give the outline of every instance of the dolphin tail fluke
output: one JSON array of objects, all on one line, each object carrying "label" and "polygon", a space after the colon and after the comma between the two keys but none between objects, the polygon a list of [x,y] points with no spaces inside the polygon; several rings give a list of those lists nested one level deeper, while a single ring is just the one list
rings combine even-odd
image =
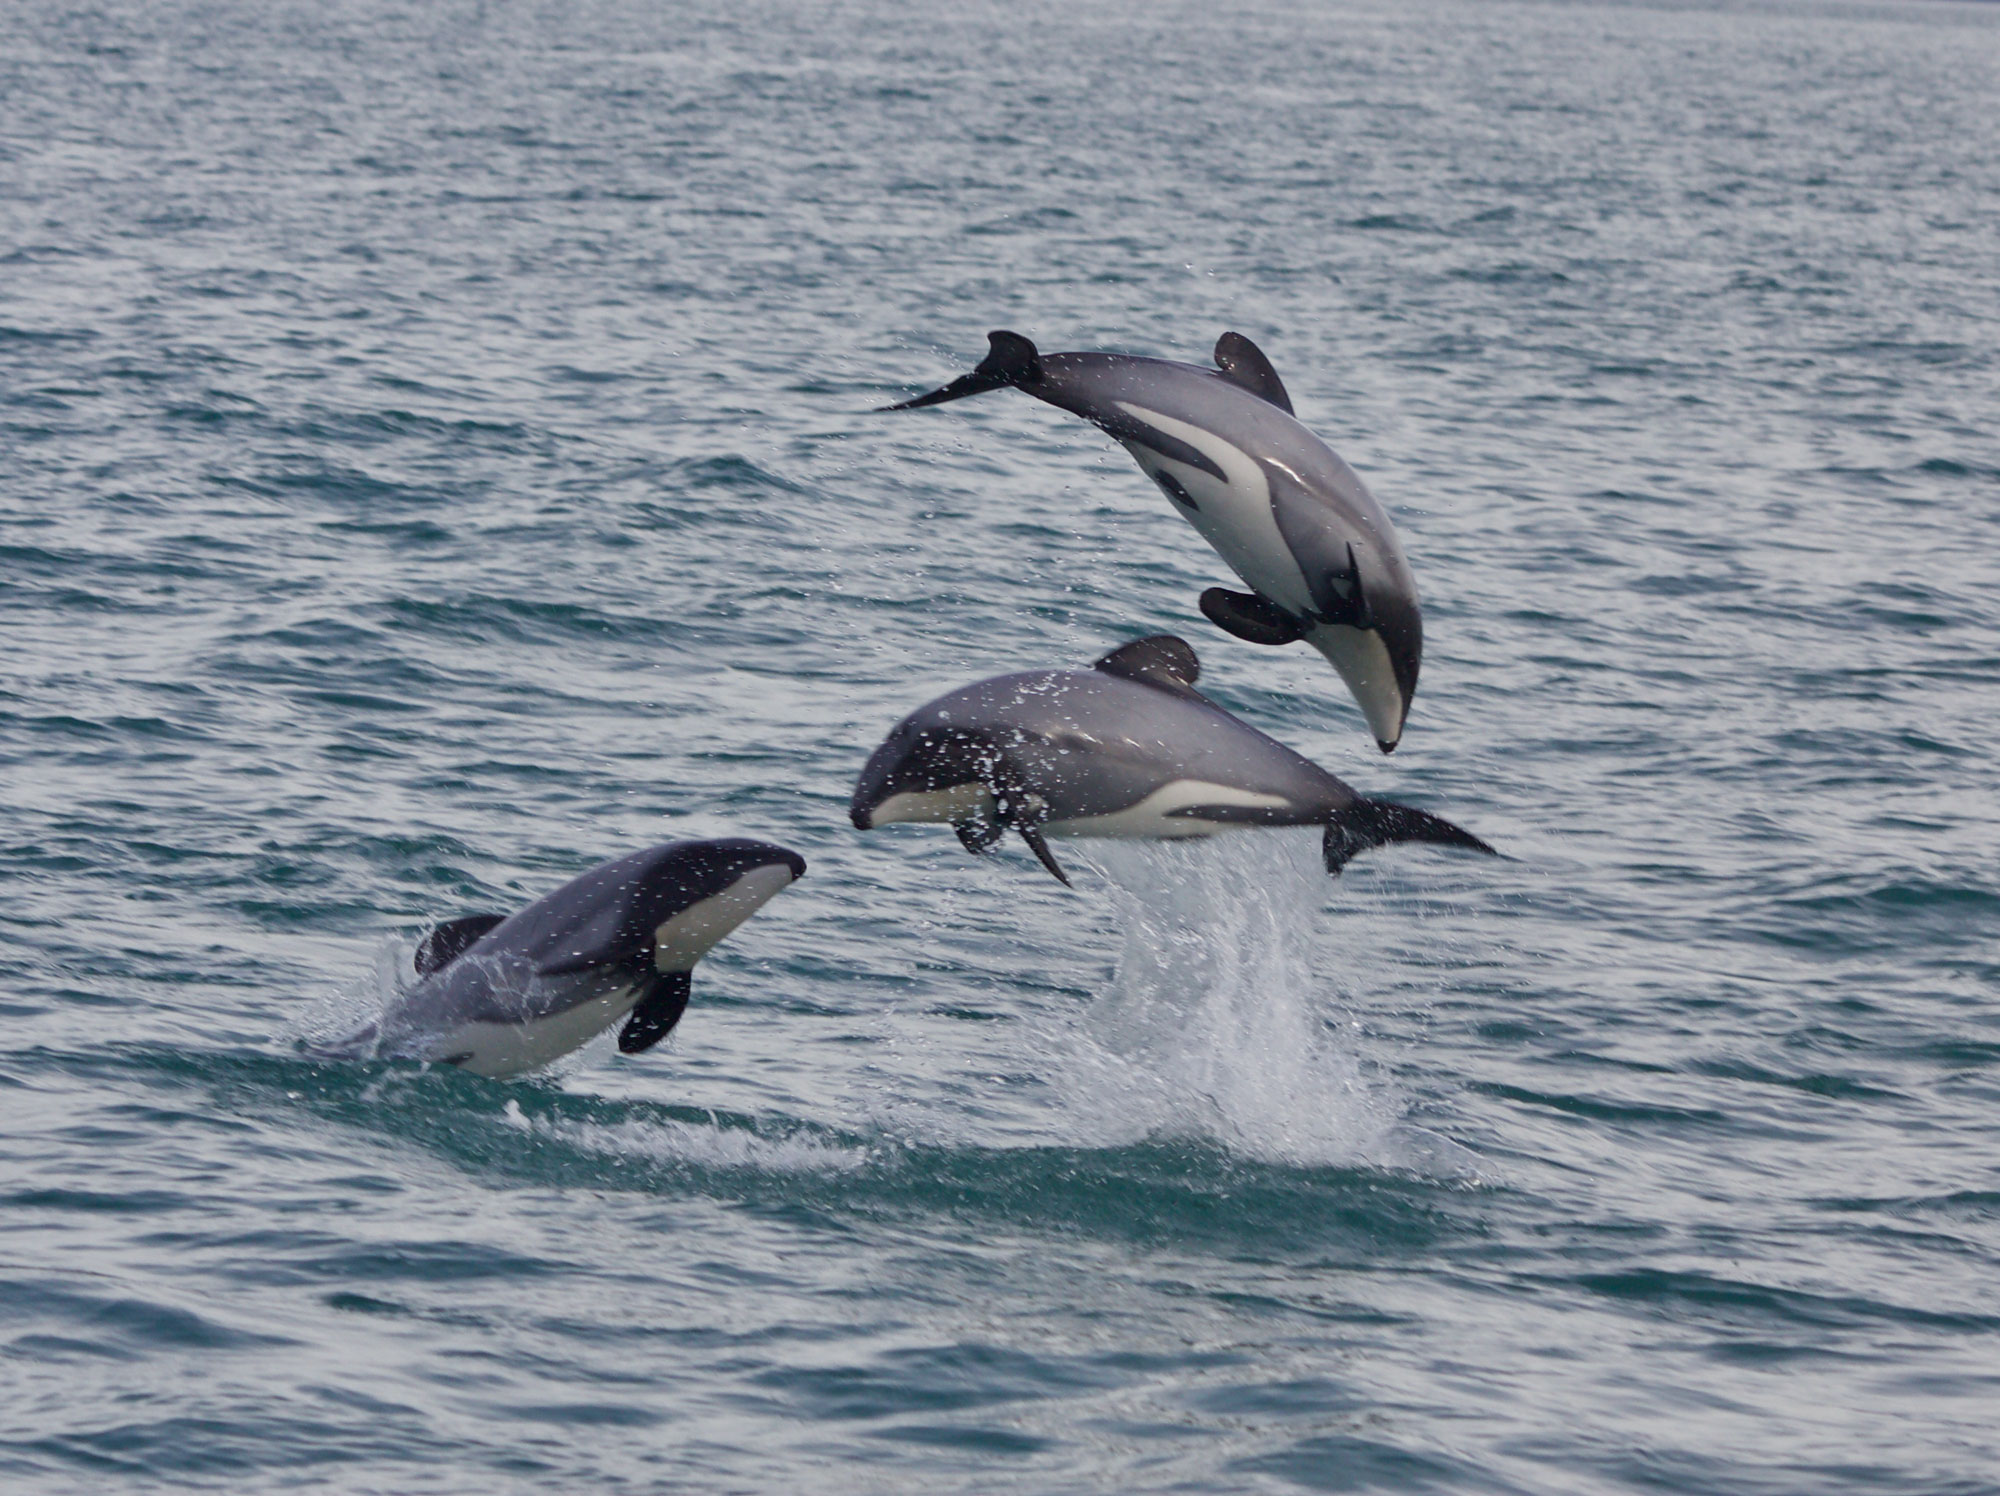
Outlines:
[{"label": "dolphin tail fluke", "polygon": [[1044,837],[1037,826],[1022,824],[1016,828],[1035,856],[1050,873],[1068,888],[1074,886],[1055,859]]},{"label": "dolphin tail fluke", "polygon": [[1038,352],[1032,341],[1007,329],[989,332],[989,353],[973,371],[928,394],[879,408],[883,411],[916,409],[963,398],[996,389],[1038,382],[1043,375]]},{"label": "dolphin tail fluke", "polygon": [[1362,851],[1399,842],[1421,842],[1460,847],[1498,856],[1495,848],[1457,825],[1422,810],[1392,802],[1358,798],[1329,822],[1322,845],[1327,872],[1337,876],[1348,861]]},{"label": "dolphin tail fluke", "polygon": [[1274,646],[1290,644],[1304,637],[1304,627],[1276,604],[1257,593],[1237,593],[1219,587],[1206,589],[1197,600],[1204,615],[1227,633],[1251,643]]}]

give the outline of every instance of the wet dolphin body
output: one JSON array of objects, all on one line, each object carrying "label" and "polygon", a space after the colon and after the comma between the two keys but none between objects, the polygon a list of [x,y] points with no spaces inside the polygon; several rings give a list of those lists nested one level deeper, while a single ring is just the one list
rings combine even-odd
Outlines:
[{"label": "wet dolphin body", "polygon": [[1175,636],[1155,636],[1124,645],[1085,670],[1043,670],[990,678],[938,698],[899,722],[865,765],[851,800],[850,817],[860,830],[900,821],[950,823],[968,850],[983,854],[1009,829],[1017,830],[1049,872],[1068,884],[1045,839],[1071,837],[1180,839],[1260,826],[1324,825],[1324,864],[1335,875],[1358,851],[1395,842],[1423,841],[1493,852],[1485,842],[1447,821],[1414,808],[1361,796],[1338,778],[1240,720],[1193,689],[1200,667],[1191,647]]},{"label": "wet dolphin body", "polygon": [[1174,361],[1098,352],[1041,353],[1019,333],[993,331],[988,355],[972,372],[931,393],[886,408],[915,409],[1005,387],[1017,388],[1090,421],[1120,441],[1187,519],[1253,591],[1245,594],[1212,587],[1199,600],[1203,612],[1223,630],[1255,644],[1281,645],[1303,639],[1323,654],[1346,680],[1383,752],[1393,751],[1401,736],[1417,683],[1423,639],[1416,584],[1395,530],[1379,503],[1345,462],[1294,417],[1286,389],[1262,351],[1241,334],[1225,333],[1216,346],[1214,370]]},{"label": "wet dolphin body", "polygon": [[414,956],[419,980],[378,1021],[318,1052],[336,1057],[401,1057],[453,1064],[483,1076],[504,1077],[545,1065],[623,1018],[618,1047],[625,1053],[642,1053],[675,1027],[689,1002],[692,968],[702,956],[806,870],[804,859],[784,847],[743,839],[671,842],[600,864],[513,915],[477,914],[440,925],[427,935]]}]

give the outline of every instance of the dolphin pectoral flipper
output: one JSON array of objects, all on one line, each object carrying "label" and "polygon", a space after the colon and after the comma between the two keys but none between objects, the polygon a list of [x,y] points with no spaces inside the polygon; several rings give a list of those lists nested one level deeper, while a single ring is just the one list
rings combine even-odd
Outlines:
[{"label": "dolphin pectoral flipper", "polygon": [[1250,339],[1230,330],[1218,340],[1214,354],[1215,362],[1225,377],[1288,414],[1295,413],[1283,383],[1268,359]]},{"label": "dolphin pectoral flipper", "polygon": [[619,1034],[618,1047],[622,1053],[635,1054],[648,1050],[668,1035],[681,1019],[688,1005],[691,993],[691,971],[657,973],[646,993],[634,1007]]},{"label": "dolphin pectoral flipper", "polygon": [[954,822],[953,828],[962,845],[974,855],[985,855],[1004,835],[1004,827],[991,817],[973,816]]},{"label": "dolphin pectoral flipper", "polygon": [[413,964],[417,976],[428,976],[450,964],[488,932],[503,922],[507,916],[499,914],[477,914],[446,922],[435,927],[425,936],[414,954]]},{"label": "dolphin pectoral flipper", "polygon": [[1043,866],[1066,887],[1073,887],[1072,882],[1056,861],[1040,829],[1034,825],[1022,823],[1015,826],[1023,839]]},{"label": "dolphin pectoral flipper", "polygon": [[1423,842],[1462,847],[1496,856],[1496,849],[1471,833],[1442,818],[1403,804],[1360,797],[1336,814],[1327,826],[1322,849],[1328,873],[1337,876],[1348,861],[1362,851],[1399,842]]},{"label": "dolphin pectoral flipper", "polygon": [[1239,593],[1220,588],[1208,588],[1200,595],[1199,606],[1206,617],[1226,632],[1247,642],[1272,646],[1294,643],[1305,635],[1303,625],[1273,602],[1257,593]]}]

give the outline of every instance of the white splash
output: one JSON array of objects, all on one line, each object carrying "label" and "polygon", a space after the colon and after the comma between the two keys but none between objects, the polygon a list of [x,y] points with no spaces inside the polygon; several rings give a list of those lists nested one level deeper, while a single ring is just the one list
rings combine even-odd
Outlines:
[{"label": "white splash", "polygon": [[[414,969],[415,942],[387,935],[376,944],[370,969],[352,982],[302,1009],[285,1036],[313,1058],[334,1060],[429,1059],[464,1026],[462,1020],[437,1021],[410,1000],[421,984]],[[487,996],[498,1012],[515,1014],[524,1023],[546,1005],[538,979],[516,959],[480,961],[491,983]],[[616,1047],[615,1021],[612,1026],[538,1065],[508,1074],[534,1083],[558,1085],[587,1066],[600,1061]]]},{"label": "white splash", "polygon": [[1197,845],[1090,843],[1088,858],[1104,878],[1098,885],[1115,904],[1124,942],[1107,990],[1054,1036],[1057,1046],[1047,1057],[1050,1082],[1073,1126],[1093,1142],[1111,1143],[1149,1136],[1207,1136],[1236,1151],[1266,1160],[1310,1164],[1379,1159],[1388,1151],[1398,1108],[1364,1076],[1355,1056],[1353,1026],[1340,1020],[1336,989],[1320,959],[1329,881],[1319,858],[1317,833],[1225,835]]},{"label": "white splash", "polygon": [[396,1006],[414,980],[410,974],[414,944],[393,935],[378,939],[369,970],[354,981],[303,1007],[283,1037],[314,1052],[330,1051],[345,1038],[381,1021]]}]

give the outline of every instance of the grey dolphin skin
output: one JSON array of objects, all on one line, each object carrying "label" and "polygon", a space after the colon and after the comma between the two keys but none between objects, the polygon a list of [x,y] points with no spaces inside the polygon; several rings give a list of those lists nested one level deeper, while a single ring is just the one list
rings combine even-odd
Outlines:
[{"label": "grey dolphin skin", "polygon": [[1121,442],[1172,502],[1252,590],[1246,594],[1213,587],[1201,594],[1200,607],[1214,624],[1248,642],[1277,646],[1304,639],[1334,664],[1358,702],[1382,751],[1393,751],[1401,737],[1417,682],[1423,642],[1416,583],[1392,523],[1358,476],[1323,441],[1294,417],[1286,389],[1262,351],[1240,333],[1224,333],[1215,349],[1216,370],[1180,362],[1100,352],[1040,353],[1030,339],[1003,329],[989,334],[990,352],[972,372],[931,393],[884,408],[916,409],[1002,388],[1016,388],[1088,420]]},{"label": "grey dolphin skin", "polygon": [[849,807],[853,824],[863,830],[899,821],[951,823],[968,851],[986,853],[1009,828],[1018,832],[1049,872],[1068,884],[1046,838],[1085,837],[1180,839],[1260,826],[1324,825],[1324,865],[1335,875],[1355,853],[1394,842],[1423,841],[1493,853],[1485,842],[1447,821],[1414,808],[1361,796],[1341,780],[1224,710],[1194,689],[1200,667],[1193,650],[1180,638],[1163,634],[1125,644],[1085,670],[1042,670],[989,678],[938,698],[901,721],[871,756],[860,776]]},{"label": "grey dolphin skin", "polygon": [[511,916],[481,914],[454,920],[431,931],[415,952],[417,982],[375,1023],[316,1052],[333,1058],[400,1057],[452,1064],[487,1077],[507,1077],[549,1063],[623,1018],[618,1047],[627,1054],[645,1051],[671,1032],[689,1003],[692,966],[716,944],[806,870],[804,858],[778,845],[735,838],[663,844],[600,864]]}]

